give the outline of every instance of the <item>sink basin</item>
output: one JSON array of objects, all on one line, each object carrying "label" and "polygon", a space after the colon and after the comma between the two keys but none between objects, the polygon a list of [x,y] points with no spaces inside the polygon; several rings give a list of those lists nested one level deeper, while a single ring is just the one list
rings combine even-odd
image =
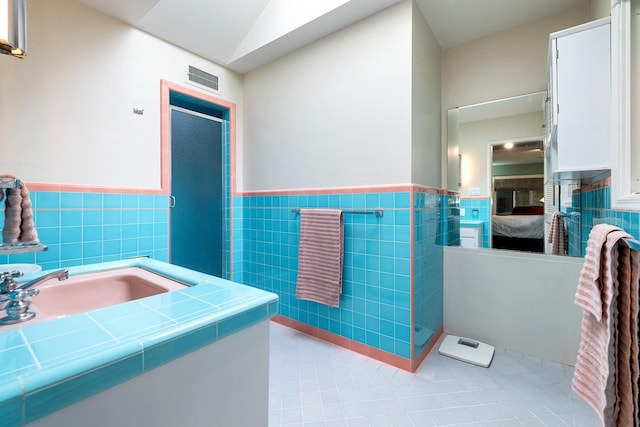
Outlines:
[{"label": "sink basin", "polygon": [[135,300],[187,287],[183,284],[137,267],[125,268],[93,273],[74,275],[63,281],[52,279],[39,286],[40,293],[32,299],[32,309],[38,314],[34,320],[42,321],[46,319],[75,314],[129,301]]}]

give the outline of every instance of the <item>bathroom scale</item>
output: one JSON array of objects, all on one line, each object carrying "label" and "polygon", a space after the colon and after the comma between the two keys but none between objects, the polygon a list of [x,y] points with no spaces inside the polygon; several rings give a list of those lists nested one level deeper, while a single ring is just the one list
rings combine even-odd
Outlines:
[{"label": "bathroom scale", "polygon": [[451,335],[447,335],[443,340],[439,348],[439,353],[446,356],[482,367],[489,367],[493,358],[495,350],[493,346],[474,340],[467,338]]}]

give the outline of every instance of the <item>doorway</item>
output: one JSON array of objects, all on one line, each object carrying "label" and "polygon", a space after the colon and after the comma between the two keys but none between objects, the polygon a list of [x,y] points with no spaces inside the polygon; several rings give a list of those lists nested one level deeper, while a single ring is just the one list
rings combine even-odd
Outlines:
[{"label": "doorway", "polygon": [[492,160],[491,165],[492,198],[491,247],[498,249],[506,249],[531,252],[544,252],[545,228],[544,215],[545,211],[544,188],[544,150],[542,141],[537,139],[517,142],[508,141],[491,145]]},{"label": "doorway", "polygon": [[219,111],[213,110],[199,101],[178,93],[171,93],[170,104],[171,143],[170,141],[171,167],[169,234],[169,261],[174,264],[219,277],[223,277],[224,269],[224,218],[225,206],[223,157],[224,141],[224,122]]}]

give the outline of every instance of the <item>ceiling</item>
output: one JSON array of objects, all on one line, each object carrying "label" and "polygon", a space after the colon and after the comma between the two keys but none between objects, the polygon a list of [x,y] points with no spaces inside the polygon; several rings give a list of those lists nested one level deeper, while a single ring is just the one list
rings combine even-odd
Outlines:
[{"label": "ceiling", "polygon": [[516,143],[510,148],[508,148],[503,145],[494,145],[492,150],[493,156],[492,163],[495,167],[497,165],[520,164],[528,164],[543,163],[544,159],[543,142],[539,140],[533,140]]},{"label": "ceiling", "polygon": [[[76,0],[81,3],[235,71],[245,73],[401,1],[396,0],[143,0]],[[442,48],[446,48],[530,21],[588,3],[590,0],[415,0]]]}]

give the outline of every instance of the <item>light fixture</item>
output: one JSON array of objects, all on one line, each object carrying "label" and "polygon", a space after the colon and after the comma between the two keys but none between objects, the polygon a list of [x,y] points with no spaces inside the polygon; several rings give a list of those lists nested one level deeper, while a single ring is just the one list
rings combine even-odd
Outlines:
[{"label": "light fixture", "polygon": [[20,58],[26,58],[26,0],[0,0],[0,53],[14,56]]},{"label": "light fixture", "polygon": [[507,149],[512,149],[514,145],[512,142],[508,142],[504,144],[504,148]]}]

